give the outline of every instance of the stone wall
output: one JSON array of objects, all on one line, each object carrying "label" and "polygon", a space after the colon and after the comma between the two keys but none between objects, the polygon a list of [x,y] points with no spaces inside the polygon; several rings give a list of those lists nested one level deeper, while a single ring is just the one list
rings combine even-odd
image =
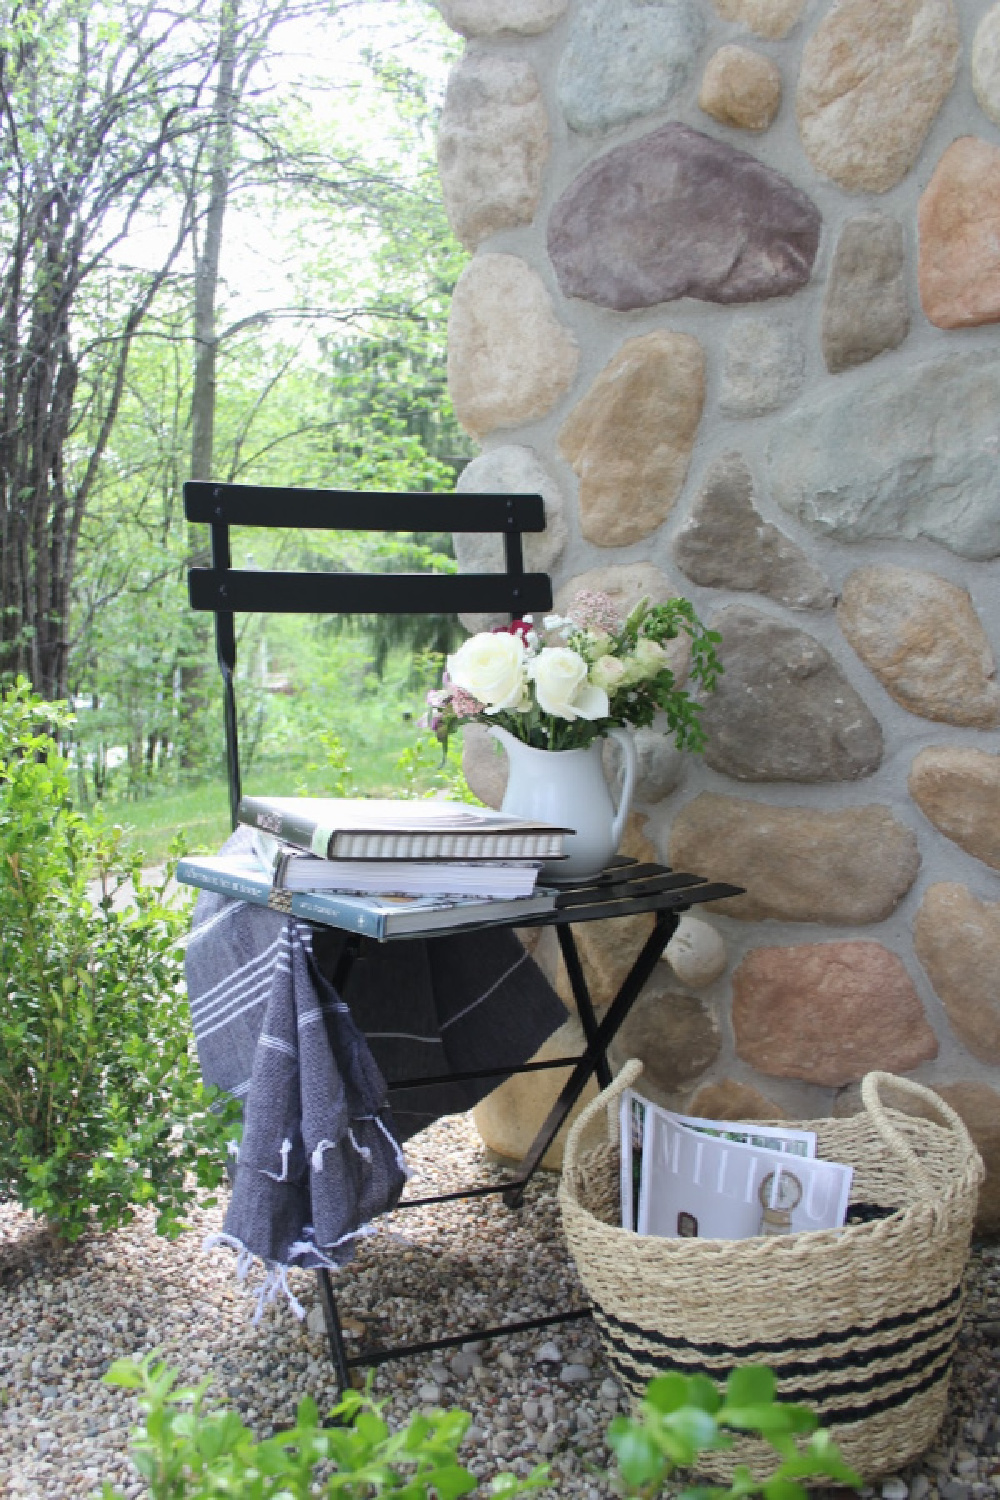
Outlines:
[{"label": "stone wall", "polygon": [[[582,585],[607,587],[623,596],[686,594],[721,633],[726,676],[706,708],[708,754],[684,764],[661,735],[641,737],[644,773],[633,847],[747,888],[746,897],[685,923],[662,974],[639,1005],[623,1047],[643,1055],[658,1095],[694,1111],[809,1116],[856,1107],[857,1081],[870,1067],[906,1072],[941,1089],[966,1118],[992,1165],[983,1221],[1000,1227],[1000,698],[994,663],[1000,612],[1000,4],[945,0],[437,0],[445,20],[469,42],[450,79],[439,139],[440,176],[451,222],[473,256],[453,296],[449,380],[458,417],[483,446],[460,487],[542,491],[550,527],[530,548],[530,563],[552,571],[562,603]],[[604,997],[628,957],[619,932],[586,930],[586,963]],[[470,735],[469,777],[495,795],[498,766]],[[483,566],[481,549],[459,537],[462,566]]]}]

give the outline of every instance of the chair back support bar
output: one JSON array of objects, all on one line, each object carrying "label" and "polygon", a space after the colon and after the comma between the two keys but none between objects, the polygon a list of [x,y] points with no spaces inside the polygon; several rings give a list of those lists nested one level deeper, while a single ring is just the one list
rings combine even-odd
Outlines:
[{"label": "chair back support bar", "polygon": [[[553,608],[549,575],[524,572],[522,534],[545,530],[544,505],[539,495],[358,492],[238,485],[189,480],[183,487],[186,520],[210,525],[212,567],[189,569],[188,584],[191,607],[214,613],[217,657],[224,684],[224,709],[231,818],[235,828],[241,791],[235,688],[236,654],[235,613],[415,614],[506,613],[512,617]],[[377,574],[234,569],[231,563],[230,526],[365,532],[459,532],[501,535],[504,545],[505,572],[486,574]]]}]

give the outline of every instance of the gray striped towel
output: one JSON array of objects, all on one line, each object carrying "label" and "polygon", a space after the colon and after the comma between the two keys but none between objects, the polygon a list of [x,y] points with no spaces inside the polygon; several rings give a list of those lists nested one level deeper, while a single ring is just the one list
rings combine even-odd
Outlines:
[{"label": "gray striped towel", "polygon": [[387,944],[365,942],[341,998],[329,982],[346,934],[300,922],[275,911],[202,891],[196,906],[186,963],[190,1006],[203,1077],[243,1101],[244,1127],[221,1241],[238,1250],[241,1277],[256,1256],[267,1267],[256,1314],[283,1289],[298,1313],[302,1312],[288,1290],[287,1267],[341,1266],[375,1217],[396,1205],[405,1182],[405,1163],[399,1142],[446,1113],[468,1110],[504,1077],[391,1091],[402,1078],[501,1066],[510,1069],[527,1059],[565,1018],[565,1008],[512,933],[502,928]]}]

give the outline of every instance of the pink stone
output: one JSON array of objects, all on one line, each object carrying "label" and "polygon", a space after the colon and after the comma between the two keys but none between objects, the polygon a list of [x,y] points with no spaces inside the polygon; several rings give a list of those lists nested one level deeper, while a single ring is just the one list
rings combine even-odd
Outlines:
[{"label": "pink stone", "polygon": [[753,949],[747,954],[734,975],[732,1016],[738,1055],[762,1073],[836,1087],[861,1078],[871,1068],[903,1073],[936,1056],[939,1046],[902,959],[877,942],[864,941]]},{"label": "pink stone", "polygon": [[922,197],[918,207],[919,249],[918,275],[920,299],[927,318],[942,329],[975,326],[1000,321],[1000,147],[968,135],[955,141],[944,153]]}]

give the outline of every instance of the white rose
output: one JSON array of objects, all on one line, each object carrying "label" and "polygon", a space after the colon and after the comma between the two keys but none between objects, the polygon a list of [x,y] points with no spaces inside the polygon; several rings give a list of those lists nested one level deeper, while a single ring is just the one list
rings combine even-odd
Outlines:
[{"label": "white rose", "polygon": [[447,660],[447,670],[451,681],[477,699],[491,712],[521,708],[525,685],[525,646],[519,634],[483,632],[471,637]]},{"label": "white rose", "polygon": [[546,714],[570,720],[578,718],[594,720],[607,716],[609,708],[608,695],[603,689],[588,681],[587,664],[577,653],[566,647],[544,648],[528,667],[528,675],[534,682],[539,705]]},{"label": "white rose", "polygon": [[611,694],[624,684],[626,680],[626,668],[623,662],[618,658],[606,653],[598,658],[591,669],[590,676],[591,682]]},{"label": "white rose", "polygon": [[669,656],[661,644],[647,638],[640,638],[635,647],[633,671],[629,674],[632,681],[641,681],[655,678],[669,663]]}]

